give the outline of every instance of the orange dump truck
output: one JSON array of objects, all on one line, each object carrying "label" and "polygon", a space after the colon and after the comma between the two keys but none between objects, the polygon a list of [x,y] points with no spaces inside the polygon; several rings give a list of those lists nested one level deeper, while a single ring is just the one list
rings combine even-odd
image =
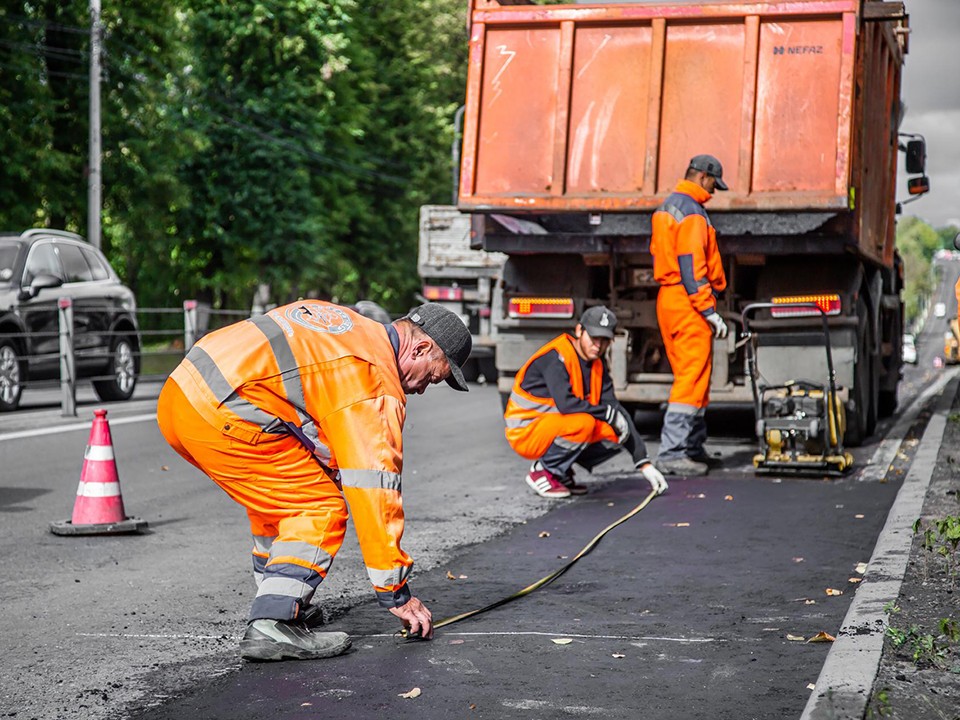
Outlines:
[{"label": "orange dump truck", "polygon": [[[666,403],[672,379],[656,320],[656,288],[649,249],[652,214],[684,174],[690,157],[705,152],[720,158],[729,192],[717,193],[706,207],[717,232],[728,284],[717,309],[735,331],[716,343],[711,402],[750,402],[741,349],[736,347],[741,308],[751,302],[790,297],[816,298],[829,310],[834,362],[847,406],[848,443],[857,443],[872,432],[878,416],[894,412],[901,370],[902,272],[894,241],[898,149],[908,149],[908,170],[922,173],[923,140],[900,144],[900,73],[908,35],[903,3],[877,0],[818,0],[537,5],[475,0],[469,8],[470,50],[458,207],[472,215],[473,246],[508,255],[493,302],[500,392],[509,392],[513,374],[544,340],[570,325],[585,306],[602,302],[616,310],[622,331],[613,344],[611,370],[621,401],[637,405]],[[827,378],[820,317],[766,318],[750,324],[761,333],[761,371],[769,382]]]}]

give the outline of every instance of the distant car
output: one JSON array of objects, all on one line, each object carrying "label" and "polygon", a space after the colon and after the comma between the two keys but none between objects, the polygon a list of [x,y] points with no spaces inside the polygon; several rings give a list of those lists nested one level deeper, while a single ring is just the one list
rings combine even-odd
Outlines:
[{"label": "distant car", "polygon": [[75,234],[59,231],[34,229],[19,233],[0,233],[0,412],[18,408],[24,387],[35,381],[56,380],[60,376],[58,299],[62,297],[71,297],[73,307],[75,368],[78,379],[91,379],[97,396],[104,401],[126,400],[132,396],[139,374],[140,343],[134,293],[122,283],[101,252]]},{"label": "distant car", "polygon": [[902,353],[903,361],[907,363],[914,364],[918,363],[918,356],[914,336],[910,334],[905,334],[903,337],[903,349]]},{"label": "distant car", "polygon": [[945,303],[941,302],[937,302],[934,307],[934,311],[935,317],[941,318],[946,316],[946,308]]}]

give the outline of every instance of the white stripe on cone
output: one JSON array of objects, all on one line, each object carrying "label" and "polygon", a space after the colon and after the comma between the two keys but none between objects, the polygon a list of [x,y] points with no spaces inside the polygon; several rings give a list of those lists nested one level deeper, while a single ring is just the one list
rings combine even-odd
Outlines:
[{"label": "white stripe on cone", "polygon": [[87,446],[85,450],[84,457],[85,460],[100,461],[110,461],[115,460],[113,448],[112,446],[102,446],[94,445],[92,446]]},{"label": "white stripe on cone", "polygon": [[116,497],[121,495],[119,482],[88,482],[80,481],[77,492],[77,496],[86,497]]}]

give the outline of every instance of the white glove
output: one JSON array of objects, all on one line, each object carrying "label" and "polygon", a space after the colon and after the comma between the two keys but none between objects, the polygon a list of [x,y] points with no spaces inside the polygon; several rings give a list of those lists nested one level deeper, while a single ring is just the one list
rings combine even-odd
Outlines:
[{"label": "white glove", "polygon": [[650,484],[652,490],[659,496],[668,489],[668,484],[662,474],[651,462],[647,461],[637,467],[643,476]]},{"label": "white glove", "polygon": [[713,327],[714,337],[720,339],[726,338],[728,332],[728,328],[719,313],[714,312],[704,317]]},{"label": "white glove", "polygon": [[618,442],[622,444],[629,436],[630,432],[629,424],[625,415],[619,410],[613,406],[608,406],[606,413],[606,421],[614,429],[618,436]]}]

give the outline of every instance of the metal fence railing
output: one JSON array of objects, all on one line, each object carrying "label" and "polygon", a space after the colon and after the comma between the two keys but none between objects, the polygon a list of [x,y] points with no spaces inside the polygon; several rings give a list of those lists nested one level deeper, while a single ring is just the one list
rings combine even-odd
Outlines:
[{"label": "metal fence railing", "polygon": [[135,375],[138,382],[163,381],[197,340],[208,332],[250,316],[250,311],[214,309],[195,300],[185,300],[181,308],[139,308],[136,312],[136,329],[129,329],[129,324],[113,330],[104,329],[91,324],[77,323],[77,319],[97,312],[104,316],[118,313],[117,308],[85,304],[79,307],[77,300],[64,296],[58,300],[56,328],[41,324],[27,333],[4,333],[2,337],[14,340],[20,350],[18,357],[22,367],[29,370],[20,373],[20,385],[23,390],[59,387],[61,392],[61,411],[63,416],[76,416],[76,390],[79,382],[92,382],[99,395],[101,391],[97,386],[116,381],[114,356],[122,339],[129,339],[130,358],[139,372]]}]

